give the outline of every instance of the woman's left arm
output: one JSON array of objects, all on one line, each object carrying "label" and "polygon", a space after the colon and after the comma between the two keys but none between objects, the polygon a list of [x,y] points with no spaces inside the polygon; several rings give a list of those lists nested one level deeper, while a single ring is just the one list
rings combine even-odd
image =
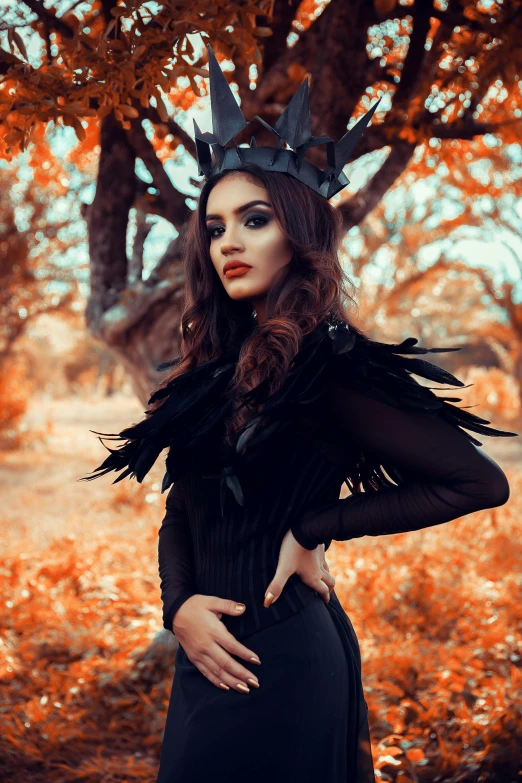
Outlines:
[{"label": "woman's left arm", "polygon": [[507,502],[510,492],[508,480],[500,466],[483,451],[472,443],[461,430],[436,414],[406,411],[379,401],[347,386],[332,383],[323,400],[336,432],[348,442],[355,440],[366,450],[408,471],[409,480],[399,486],[355,494],[308,511],[295,522],[290,531],[303,548],[313,550],[320,543],[331,540],[347,540],[367,535],[382,535],[417,530],[450,521],[477,510],[501,506]]}]

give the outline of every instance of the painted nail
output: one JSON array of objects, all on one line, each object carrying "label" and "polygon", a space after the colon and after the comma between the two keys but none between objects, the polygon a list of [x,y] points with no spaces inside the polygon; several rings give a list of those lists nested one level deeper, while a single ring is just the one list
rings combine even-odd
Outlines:
[{"label": "painted nail", "polygon": [[271,592],[267,592],[265,596],[264,603],[265,608],[268,608],[272,602],[274,598],[274,596]]},{"label": "painted nail", "polygon": [[241,690],[241,691],[246,693],[250,693],[250,689],[242,683],[237,683],[237,689]]},{"label": "painted nail", "polygon": [[252,678],[248,678],[247,681],[249,683],[254,686],[254,687],[259,688],[259,682],[255,680]]},{"label": "painted nail", "polygon": [[224,683],[220,682],[219,685],[222,689],[227,690],[227,691],[230,690],[229,686],[228,686]]},{"label": "painted nail", "polygon": [[257,664],[261,664],[261,661],[256,657],[251,657],[250,660],[255,663]]},{"label": "painted nail", "polygon": [[236,611],[241,611],[245,609],[245,605],[241,604],[237,604],[236,607]]}]

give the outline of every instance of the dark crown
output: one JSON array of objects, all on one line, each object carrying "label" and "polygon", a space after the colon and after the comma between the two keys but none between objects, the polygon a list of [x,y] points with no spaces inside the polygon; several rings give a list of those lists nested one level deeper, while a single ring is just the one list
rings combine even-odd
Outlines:
[{"label": "dark crown", "polygon": [[[255,118],[268,130],[277,136],[277,147],[258,147],[253,136],[248,147],[226,146],[233,139],[248,125],[209,44],[207,44],[209,63],[210,93],[213,132],[202,133],[194,119],[194,132],[200,176],[208,177],[225,170],[240,169],[244,164],[253,163],[269,171],[276,171],[290,174],[327,199],[332,197],[350,182],[343,172],[343,168],[374,114],[380,100],[336,143],[328,136],[312,136],[310,111],[308,78],[305,79],[273,127],[256,114]],[[326,144],[327,166],[324,171],[304,159],[307,148]]]}]

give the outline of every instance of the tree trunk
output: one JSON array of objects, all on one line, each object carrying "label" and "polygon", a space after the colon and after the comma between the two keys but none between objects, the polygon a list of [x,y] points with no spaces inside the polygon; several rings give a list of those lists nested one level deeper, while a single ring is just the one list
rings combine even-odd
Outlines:
[{"label": "tree trunk", "polygon": [[183,276],[180,251],[183,229],[150,279],[129,281],[130,266],[126,248],[129,213],[139,195],[138,181],[135,174],[135,153],[128,140],[127,133],[111,114],[103,119],[101,133],[101,150],[96,191],[93,203],[84,210],[88,227],[91,273],[91,291],[86,313],[87,324],[90,331],[107,345],[129,374],[134,389],[141,402],[145,405],[152,391],[159,385],[162,376],[155,369],[160,362],[177,357],[179,350],[179,333]]}]

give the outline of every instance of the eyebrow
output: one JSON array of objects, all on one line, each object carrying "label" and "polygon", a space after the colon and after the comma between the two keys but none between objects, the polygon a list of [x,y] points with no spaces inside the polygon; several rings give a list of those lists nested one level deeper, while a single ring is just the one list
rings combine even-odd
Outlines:
[{"label": "eyebrow", "polygon": [[[270,208],[272,207],[268,202],[261,200],[253,200],[233,210],[233,214],[238,215],[255,205],[260,204],[264,205]],[[205,221],[212,219],[218,219],[222,217],[221,215],[217,214],[210,214],[206,216]]]}]

